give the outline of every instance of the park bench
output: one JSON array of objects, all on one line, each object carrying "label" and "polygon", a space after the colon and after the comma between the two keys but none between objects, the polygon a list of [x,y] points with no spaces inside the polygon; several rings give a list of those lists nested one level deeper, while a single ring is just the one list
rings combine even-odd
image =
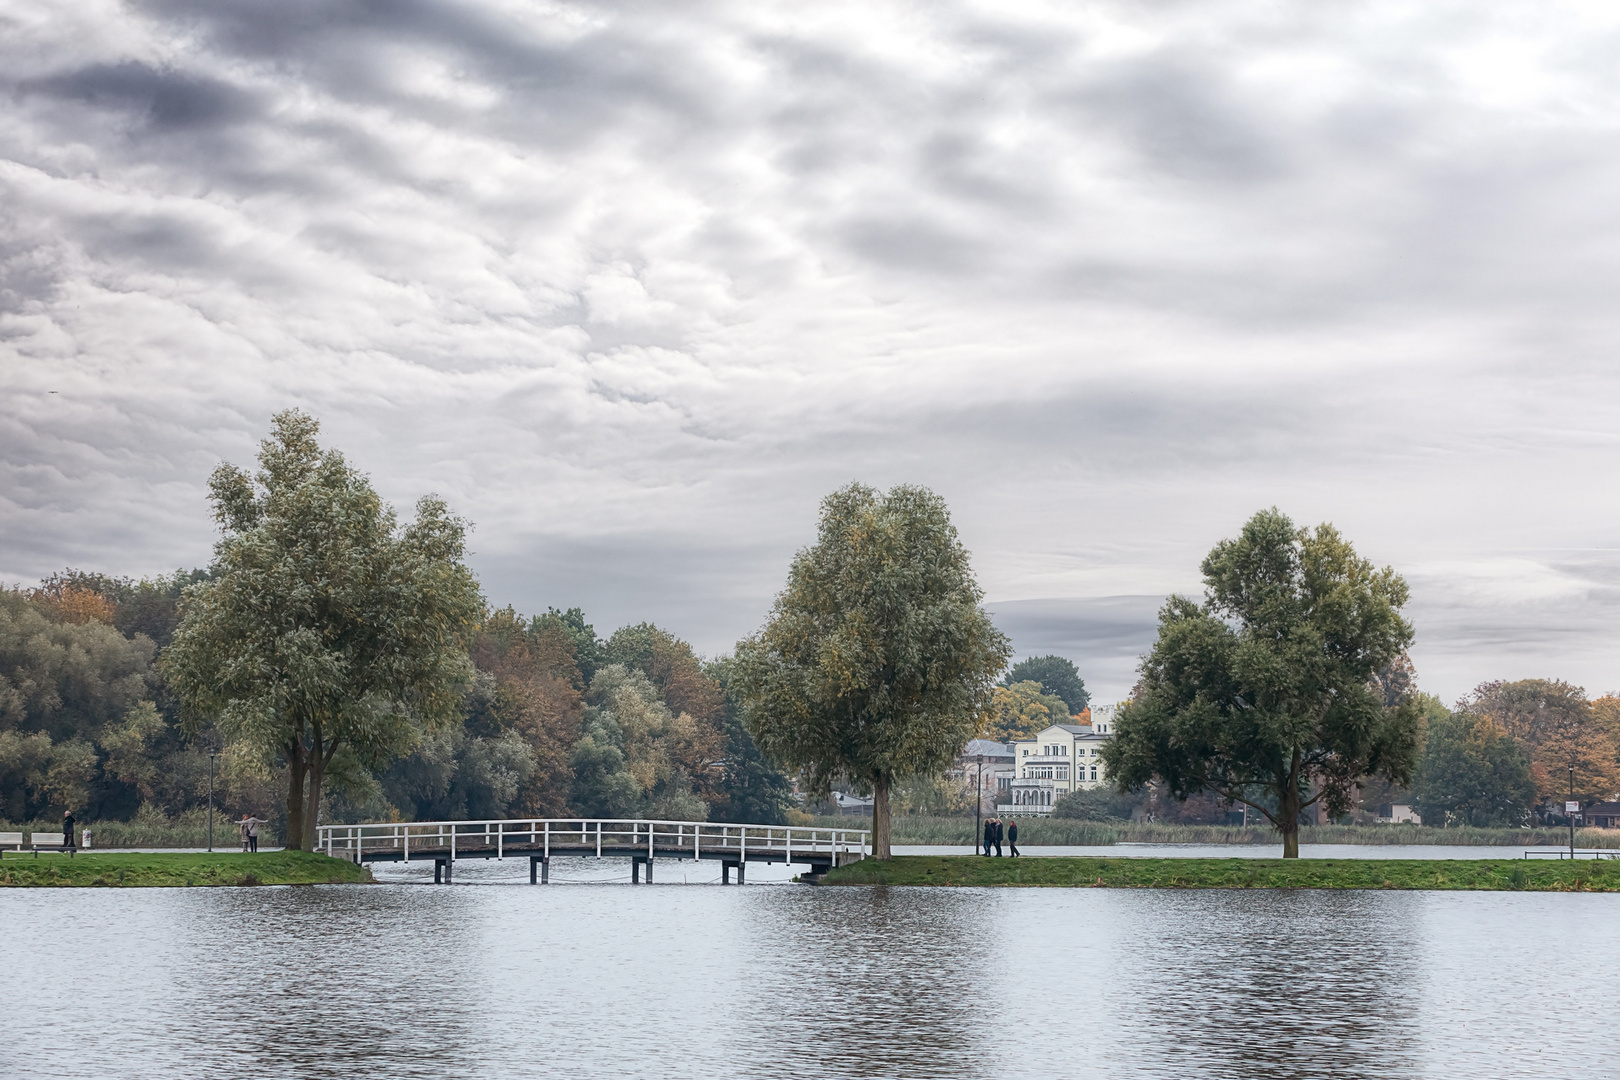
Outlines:
[{"label": "park bench", "polygon": [[25,847],[23,832],[0,832],[0,851],[8,849],[14,849],[21,852]]},{"label": "park bench", "polygon": [[40,850],[53,851],[60,851],[67,850],[72,854],[74,850],[66,845],[64,835],[61,831],[50,832],[39,830],[33,830],[28,847],[33,851],[36,858]]}]

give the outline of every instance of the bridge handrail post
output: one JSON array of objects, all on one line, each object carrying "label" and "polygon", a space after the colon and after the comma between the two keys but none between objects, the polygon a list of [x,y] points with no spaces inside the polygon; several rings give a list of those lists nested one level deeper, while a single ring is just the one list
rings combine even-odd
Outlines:
[{"label": "bridge handrail post", "polygon": [[746,862],[746,844],[747,826],[741,826],[739,831],[740,833],[740,862]]},{"label": "bridge handrail post", "polygon": [[596,841],[596,857],[600,859],[602,850],[602,838],[601,821],[599,820],[595,823]]},{"label": "bridge handrail post", "polygon": [[544,825],[544,853],[547,859],[549,859],[550,820],[547,819]]},{"label": "bridge handrail post", "polygon": [[[497,849],[497,861],[503,861],[504,856],[503,852],[504,824],[496,823]],[[486,839],[487,837],[487,828],[486,830]]]},{"label": "bridge handrail post", "polygon": [[450,826],[449,854],[450,860],[454,861],[456,854],[456,837],[455,826],[452,822]]},{"label": "bridge handrail post", "polygon": [[409,863],[409,824],[401,825],[402,853],[402,861]]}]

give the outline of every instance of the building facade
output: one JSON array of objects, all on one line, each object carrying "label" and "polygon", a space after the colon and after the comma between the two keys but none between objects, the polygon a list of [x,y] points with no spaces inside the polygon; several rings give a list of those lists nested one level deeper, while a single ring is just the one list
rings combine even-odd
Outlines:
[{"label": "building facade", "polygon": [[1097,787],[1107,783],[1108,779],[1101,758],[1101,749],[1112,736],[1109,723],[1059,724],[1050,726],[1029,739],[1013,743],[1014,773],[1003,798],[997,805],[998,812],[1016,815],[1049,815],[1057,801],[1070,792]]}]

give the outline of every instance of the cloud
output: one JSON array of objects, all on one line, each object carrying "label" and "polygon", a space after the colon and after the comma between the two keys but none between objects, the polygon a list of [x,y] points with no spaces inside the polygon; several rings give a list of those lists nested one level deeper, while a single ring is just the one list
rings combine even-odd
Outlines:
[{"label": "cloud", "polygon": [[218,460],[248,461],[274,409],[299,404],[402,506],[435,489],[475,522],[476,564],[497,603],[583,605],[604,625],[651,616],[716,653],[759,623],[793,551],[811,538],[817,499],[846,480],[927,482],[945,494],[1019,651],[1070,650],[1103,697],[1125,692],[1144,623],[1113,620],[1117,599],[1197,590],[1197,559],[1263,505],[1340,525],[1362,550],[1413,578],[1422,677],[1449,698],[1485,677],[1534,671],[1607,687],[1616,642],[1607,575],[1620,521],[1602,480],[1616,471],[1616,261],[1615,18],[1598,9],[1487,4],[817,4],[367,4],[154,2],[53,7],[0,0],[0,578],[26,581],[71,563],[136,575],[206,561],[211,537],[203,481]]}]

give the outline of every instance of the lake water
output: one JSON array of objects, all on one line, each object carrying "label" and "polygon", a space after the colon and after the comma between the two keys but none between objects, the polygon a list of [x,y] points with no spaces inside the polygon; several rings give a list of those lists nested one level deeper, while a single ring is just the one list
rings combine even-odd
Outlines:
[{"label": "lake water", "polygon": [[0,1072],[8,1078],[643,1077],[1614,1077],[1620,1070],[1612,1007],[1620,988],[1620,895],[822,888],[677,884],[676,865],[660,864],[660,884],[632,888],[612,861],[557,860],[553,886],[526,886],[526,863],[460,864],[456,888],[419,884],[418,867],[398,868],[395,885],[256,889],[0,891],[7,1017]]}]

